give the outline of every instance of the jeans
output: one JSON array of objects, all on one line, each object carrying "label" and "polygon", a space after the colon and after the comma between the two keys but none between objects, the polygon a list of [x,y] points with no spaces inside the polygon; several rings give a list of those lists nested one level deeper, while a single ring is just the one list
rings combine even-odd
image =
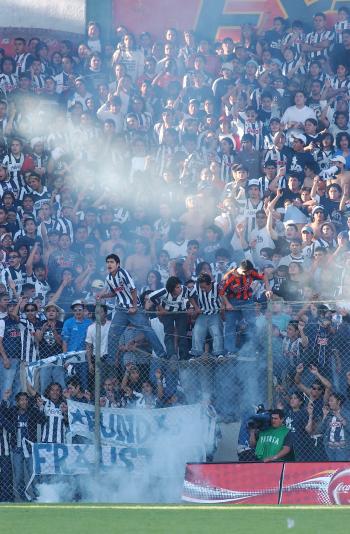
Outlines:
[{"label": "jeans", "polygon": [[175,345],[175,338],[174,334],[175,326],[178,336],[178,343],[179,355],[181,360],[188,360],[188,351],[187,328],[187,313],[170,313],[167,315],[161,316],[161,322],[163,323],[165,335],[165,340],[164,340],[168,357],[176,354]]},{"label": "jeans", "polygon": [[84,363],[74,364],[74,369],[76,376],[76,377],[79,381],[81,388],[83,391],[87,390],[89,386],[88,382],[89,380],[89,376],[88,363],[86,362],[82,362]]},{"label": "jeans", "polygon": [[252,331],[254,327],[253,301],[250,299],[246,301],[238,301],[234,299],[229,299],[230,304],[235,308],[233,311],[225,311],[225,333],[224,342],[225,352],[230,353],[235,353],[237,350],[237,346],[236,333],[237,327],[240,321],[245,320],[247,324],[246,333],[248,337],[252,337]]},{"label": "jeans", "polygon": [[13,467],[14,481],[15,497],[20,497],[21,500],[26,500],[25,487],[26,489],[26,473],[29,482],[32,472],[32,456],[25,457],[22,449],[18,449],[13,452]]},{"label": "jeans", "polygon": [[55,382],[60,384],[63,390],[65,387],[65,372],[63,366],[57,366],[54,365],[45,367],[39,369],[40,381],[40,392],[43,396],[47,388],[51,383]]},{"label": "jeans", "polygon": [[3,359],[0,360],[0,400],[2,400],[5,391],[11,389],[12,393],[10,399],[10,403],[13,404],[16,394],[21,391],[20,376],[20,360],[16,358],[10,358],[10,368],[6,369],[3,364]]},{"label": "jeans", "polygon": [[223,323],[219,314],[214,314],[212,315],[201,315],[197,318],[193,329],[192,338],[192,345],[191,354],[194,356],[201,356],[204,351],[205,342],[208,331],[213,339],[213,355],[218,356],[222,354],[224,349],[223,342]]},{"label": "jeans", "polygon": [[329,461],[349,461],[350,459],[350,452],[349,448],[332,448],[326,445],[326,453]]},{"label": "jeans", "polygon": [[3,455],[0,458],[0,502],[14,502],[13,487],[13,481],[12,468],[11,457]]},{"label": "jeans", "polygon": [[139,331],[143,333],[152,346],[154,351],[158,357],[166,357],[166,355],[163,347],[154,331],[149,324],[148,318],[147,317],[143,310],[139,310],[134,314],[129,314],[127,309],[120,308],[116,308],[115,313],[110,328],[108,338],[108,361],[111,363],[115,362],[118,347],[119,339],[121,335],[129,323],[136,327]]}]

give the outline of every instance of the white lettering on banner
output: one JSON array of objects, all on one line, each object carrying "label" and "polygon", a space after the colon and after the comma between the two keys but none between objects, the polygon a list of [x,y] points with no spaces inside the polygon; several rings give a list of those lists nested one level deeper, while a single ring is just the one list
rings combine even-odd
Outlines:
[{"label": "white lettering on banner", "polygon": [[[104,408],[101,409],[101,443],[134,447],[152,445],[160,437],[170,439],[176,439],[176,443],[183,443],[191,447],[202,447],[207,438],[208,428],[208,416],[203,414],[201,405],[188,405],[175,407],[149,410]],[[78,435],[93,439],[94,427],[94,406],[68,400],[68,416],[71,435]]]},{"label": "white lettering on banner", "polygon": [[[33,467],[33,475],[86,475],[91,473],[94,468],[95,463],[95,450],[93,445],[44,443],[32,443]],[[143,448],[112,446],[103,446],[101,449],[101,460],[100,469],[106,470],[112,467],[116,467],[133,471],[140,471],[150,458],[150,450]]]}]

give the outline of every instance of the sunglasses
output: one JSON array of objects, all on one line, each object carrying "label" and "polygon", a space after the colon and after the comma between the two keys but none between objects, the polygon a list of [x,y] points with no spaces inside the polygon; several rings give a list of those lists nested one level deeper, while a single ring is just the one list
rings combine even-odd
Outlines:
[{"label": "sunglasses", "polygon": [[74,308],[74,312],[84,311],[83,310],[83,308]]},{"label": "sunglasses", "polygon": [[27,307],[26,312],[36,312],[37,310],[33,308],[28,308]]},{"label": "sunglasses", "polygon": [[312,389],[317,391],[321,391],[323,389],[321,388],[316,386],[312,386],[311,390]]}]

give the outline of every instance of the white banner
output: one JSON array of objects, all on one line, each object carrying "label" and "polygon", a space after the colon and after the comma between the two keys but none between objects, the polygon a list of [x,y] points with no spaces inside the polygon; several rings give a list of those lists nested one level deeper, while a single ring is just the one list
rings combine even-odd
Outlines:
[{"label": "white banner", "polygon": [[[158,441],[181,444],[187,448],[203,447],[207,439],[208,429],[208,415],[204,413],[201,405],[187,405],[156,409],[131,409],[101,408],[101,443],[131,447],[152,446]],[[83,436],[93,440],[95,414],[93,405],[67,400],[70,432],[74,435]]]},{"label": "white banner", "polygon": [[[93,445],[85,444],[67,444],[45,443],[32,443],[33,475],[84,475],[93,474],[95,465],[95,450]],[[108,470],[112,467],[116,467],[132,471],[141,471],[142,468],[149,459],[149,451],[144,448],[135,448],[115,446],[103,446],[101,449],[101,457],[100,470]]]},{"label": "white banner", "polygon": [[45,358],[28,364],[26,368],[27,380],[34,387],[34,381],[36,369],[37,370],[44,367],[55,365],[56,366],[62,366],[66,364],[71,364],[82,363],[86,361],[86,355],[85,351],[81,351],[77,352],[72,352],[62,353]]}]

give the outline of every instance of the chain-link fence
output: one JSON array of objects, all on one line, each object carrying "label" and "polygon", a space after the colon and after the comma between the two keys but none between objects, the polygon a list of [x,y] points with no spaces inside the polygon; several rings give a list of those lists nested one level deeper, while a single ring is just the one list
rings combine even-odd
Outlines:
[{"label": "chain-link fence", "polygon": [[[5,349],[9,358],[3,359],[1,370],[0,451],[0,501],[41,499],[49,487],[56,488],[64,482],[71,491],[49,493],[51,500],[97,499],[96,493],[84,481],[83,475],[88,475],[90,481],[116,473],[112,484],[136,473],[142,488],[139,493],[122,494],[124,500],[147,499],[149,484],[159,477],[176,492],[182,479],[186,461],[321,461],[350,460],[349,417],[348,412],[350,376],[350,317],[345,302],[286,302],[278,297],[268,302],[237,302],[231,310],[221,311],[211,316],[195,316],[193,312],[164,313],[159,317],[151,311],[143,312],[163,347],[173,346],[170,358],[155,356],[142,327],[127,326],[119,339],[116,354],[108,354],[108,337],[113,327],[106,316],[104,307],[98,305],[97,321],[82,309],[81,332],[70,330],[59,321],[59,310],[52,306],[40,324],[30,319],[18,326],[9,314],[7,327],[11,327],[12,337]],[[86,350],[70,350],[73,336],[80,336]],[[202,337],[203,351],[196,355],[198,328]],[[164,495],[157,494],[154,498],[163,499]],[[235,348],[229,353],[226,346]]]}]

